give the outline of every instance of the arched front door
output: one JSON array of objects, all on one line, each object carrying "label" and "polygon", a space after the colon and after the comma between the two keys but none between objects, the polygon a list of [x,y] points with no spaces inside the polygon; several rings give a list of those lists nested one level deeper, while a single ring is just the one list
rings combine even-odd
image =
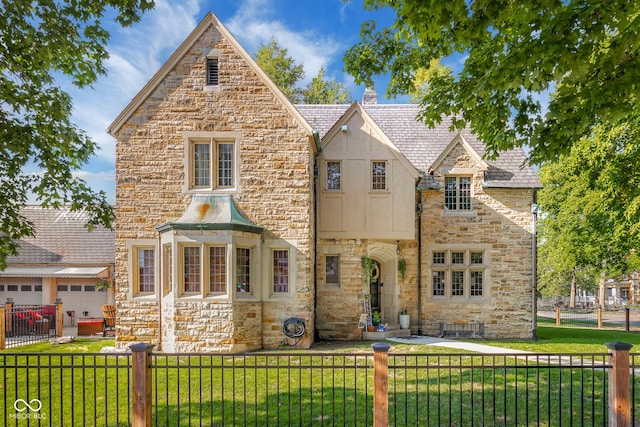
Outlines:
[{"label": "arched front door", "polygon": [[381,307],[382,303],[381,298],[382,293],[381,290],[382,284],[381,279],[382,281],[381,267],[380,263],[374,260],[371,273],[372,273],[372,279],[370,285],[371,307],[372,311],[381,311]]}]

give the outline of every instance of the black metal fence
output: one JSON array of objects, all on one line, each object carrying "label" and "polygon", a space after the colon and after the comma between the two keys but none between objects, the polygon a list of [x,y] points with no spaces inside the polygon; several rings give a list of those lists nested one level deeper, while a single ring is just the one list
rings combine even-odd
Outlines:
[{"label": "black metal fence", "polygon": [[58,336],[58,305],[27,305],[7,304],[0,312],[0,327],[3,331],[0,334],[0,349],[13,347],[19,345],[29,344],[49,339],[49,338]]},{"label": "black metal fence", "polygon": [[131,424],[131,354],[108,355],[104,354],[24,354],[0,353],[0,425],[7,426],[41,425],[48,426],[119,426]]},{"label": "black metal fence", "polygon": [[[378,370],[371,353],[334,354],[303,353],[202,354],[151,354],[142,369],[150,372],[151,421],[155,426],[232,425],[278,426],[283,425],[372,425]],[[390,354],[384,368],[388,368],[388,425],[608,425],[611,371],[610,354]],[[131,425],[135,416],[134,360],[131,354],[20,354],[0,353],[0,425],[89,426]],[[630,399],[632,425],[640,425],[640,354],[630,354]]]}]

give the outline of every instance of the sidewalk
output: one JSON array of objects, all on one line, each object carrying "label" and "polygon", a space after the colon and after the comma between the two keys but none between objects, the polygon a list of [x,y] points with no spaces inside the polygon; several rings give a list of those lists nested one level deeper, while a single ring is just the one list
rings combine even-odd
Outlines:
[{"label": "sidewalk", "polygon": [[388,338],[385,340],[405,344],[418,344],[439,346],[449,348],[456,350],[465,350],[489,354],[531,354],[530,352],[505,348],[486,345],[477,343],[467,342],[435,337],[413,335],[408,337]]}]

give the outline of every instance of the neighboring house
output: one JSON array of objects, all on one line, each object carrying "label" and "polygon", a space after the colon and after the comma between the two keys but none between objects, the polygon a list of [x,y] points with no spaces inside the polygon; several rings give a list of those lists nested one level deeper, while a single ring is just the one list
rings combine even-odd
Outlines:
[{"label": "neighboring house", "polygon": [[[21,210],[21,214],[34,226],[35,236],[20,239],[19,255],[7,257],[7,266],[0,274],[0,304],[12,297],[14,304],[53,304],[58,298],[62,300],[64,312],[73,311],[76,319],[83,317],[102,317],[101,305],[113,302],[113,289],[97,290],[95,285],[100,282],[112,282],[114,259],[114,232],[98,226],[90,232],[85,226],[88,220],[86,213],[80,212],[72,212],[69,208],[49,209],[38,206],[27,206]],[[72,320],[71,316],[64,314],[64,325],[70,325]]]},{"label": "neighboring house", "polygon": [[[469,132],[450,133],[446,121],[433,130],[416,121],[416,105],[375,105],[376,93],[367,90],[364,105],[292,105],[212,13],[207,16],[108,128],[116,140],[116,272],[117,344],[122,347],[133,341],[153,342],[163,351],[240,351],[276,347],[286,341],[282,323],[289,318],[302,318],[307,329],[296,345],[307,348],[315,338],[356,339],[363,337],[359,322],[365,294],[371,294],[372,307],[382,312],[384,321],[393,324],[404,307],[412,314],[412,330],[425,332],[440,322],[484,322],[486,336],[498,338],[531,338],[532,332],[535,233],[531,207],[540,184],[531,168],[521,166],[526,157],[519,149],[505,154],[495,161],[483,160],[484,148]],[[370,257],[375,267],[372,283],[366,283],[361,257]],[[398,268],[401,259],[407,263],[404,278]]]}]

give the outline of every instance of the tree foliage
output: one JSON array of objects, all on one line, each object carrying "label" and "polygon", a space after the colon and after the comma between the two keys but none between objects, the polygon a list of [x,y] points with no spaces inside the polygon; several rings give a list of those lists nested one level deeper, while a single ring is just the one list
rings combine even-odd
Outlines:
[{"label": "tree foliage", "polygon": [[288,50],[280,46],[273,38],[267,45],[261,44],[256,54],[256,62],[292,103],[321,104],[342,104],[351,102],[351,97],[342,83],[325,79],[326,71],[322,66],[318,73],[305,88],[299,87],[299,83],[305,76],[303,65],[297,64],[293,58],[288,55]]},{"label": "tree foliage", "polygon": [[[371,87],[373,75],[391,73],[388,95],[413,92],[416,69],[431,69],[432,60],[458,54],[465,58],[462,70],[456,74],[434,75],[421,99],[423,108],[422,118],[428,124],[439,122],[443,115],[455,115],[454,126],[460,128],[468,125],[487,145],[489,155],[518,146],[529,145],[531,162],[538,163],[568,153],[573,142],[580,137],[588,136],[597,123],[614,124],[629,113],[638,111],[638,70],[640,66],[640,4],[636,1],[586,0],[533,0],[511,1],[481,0],[407,0],[400,2],[389,0],[364,0],[365,8],[374,9],[389,7],[396,12],[395,22],[388,27],[378,29],[374,21],[365,22],[361,29],[361,40],[345,54],[345,69],[359,82]],[[538,99],[550,94],[550,100],[546,112]]]},{"label": "tree foliage", "polygon": [[629,271],[637,266],[637,257],[631,255],[637,250],[640,237],[640,146],[634,142],[640,140],[640,120],[637,114],[613,125],[605,124],[597,125],[590,136],[582,138],[574,144],[569,154],[560,156],[558,162],[547,162],[539,169],[539,176],[544,187],[539,194],[539,201],[544,213],[540,221],[539,238],[541,245],[539,256],[539,284],[551,288],[557,285],[554,280],[565,281],[573,273],[590,273],[594,284],[603,266],[609,274]]},{"label": "tree foliage", "polygon": [[[115,20],[125,27],[139,20],[141,13],[153,7],[152,0],[108,0],[97,2],[93,0],[54,1],[38,0],[3,1],[0,11],[0,161],[0,225],[0,269],[5,266],[6,255],[17,253],[17,240],[33,233],[33,228],[20,214],[20,209],[27,203],[30,192],[44,207],[55,207],[68,203],[73,210],[86,210],[90,215],[89,227],[100,224],[110,227],[114,217],[112,208],[107,202],[104,192],[96,193],[71,173],[86,163],[98,147],[84,132],[71,122],[72,102],[70,96],[56,85],[55,76],[61,74],[71,77],[75,85],[81,88],[93,84],[99,75],[105,73],[104,62],[108,56],[105,46],[110,35],[100,22],[106,12],[115,11]],[[26,173],[31,168],[35,173]]]},{"label": "tree foliage", "polygon": [[294,59],[288,56],[288,50],[280,46],[274,38],[269,43],[260,45],[256,54],[256,64],[267,74],[290,101],[294,103],[300,103],[302,99],[302,90],[297,87],[297,83],[304,77],[304,66],[296,64]]}]

